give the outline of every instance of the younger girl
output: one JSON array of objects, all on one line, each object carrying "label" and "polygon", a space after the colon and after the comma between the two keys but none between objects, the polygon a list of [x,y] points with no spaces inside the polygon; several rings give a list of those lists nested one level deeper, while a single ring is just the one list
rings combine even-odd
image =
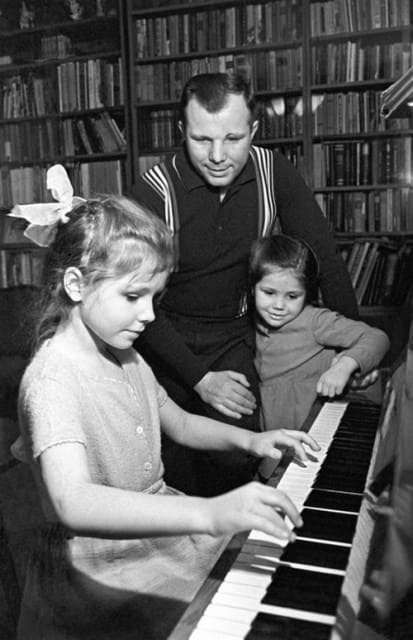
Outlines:
[{"label": "younger girl", "polygon": [[186,413],[170,400],[132,344],[154,318],[154,303],[166,285],[173,262],[171,237],[164,224],[130,201],[120,198],[98,198],[68,206],[67,202],[56,206],[57,222],[47,229],[57,232],[44,262],[42,314],[38,323],[38,347],[22,381],[19,400],[20,423],[26,450],[43,505],[44,523],[26,581],[18,633],[19,640],[161,639],[166,637],[208,573],[228,535],[253,528],[288,539],[293,537],[283,516],[299,526],[302,520],[286,494],[255,482],[213,500],[185,496],[164,485],[160,447],[160,428],[180,443],[200,449],[239,449],[257,456],[281,457],[281,450],[290,447],[301,461],[308,460],[303,444],[317,451],[317,444],[303,433],[257,434]]},{"label": "younger girl", "polygon": [[283,235],[274,235],[257,241],[253,247],[250,264],[252,292],[255,303],[256,325],[256,365],[260,380],[263,425],[266,430],[278,428],[293,429],[301,428],[317,395],[332,397],[340,395],[354,372],[367,373],[379,364],[389,347],[389,341],[385,333],[362,322],[348,319],[328,309],[311,306],[308,295],[316,289],[318,274],[317,260],[309,247],[299,240]]}]

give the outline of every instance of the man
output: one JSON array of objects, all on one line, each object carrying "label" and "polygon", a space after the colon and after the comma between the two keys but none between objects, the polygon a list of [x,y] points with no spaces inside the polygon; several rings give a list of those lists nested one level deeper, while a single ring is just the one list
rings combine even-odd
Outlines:
[{"label": "man", "polygon": [[[249,82],[242,76],[216,73],[196,75],[188,81],[182,93],[180,128],[184,137],[183,148],[163,165],[157,165],[138,178],[132,195],[163,218],[174,233],[176,252],[176,269],[172,275],[155,321],[147,329],[137,345],[172,398],[183,407],[250,430],[259,430],[258,417],[259,393],[257,376],[253,365],[254,335],[248,308],[248,259],[252,243],[258,236],[275,232],[277,225],[287,234],[300,237],[311,245],[320,263],[320,286],[325,304],[349,317],[358,317],[357,305],[348,272],[338,253],[323,216],[311,192],[293,166],[279,154],[251,145],[258,127],[254,96]],[[211,495],[250,480],[255,470],[255,461],[235,459],[231,454],[218,457],[214,454],[195,458],[191,451],[177,452],[166,441],[164,452],[167,482],[180,489],[203,495]]]}]

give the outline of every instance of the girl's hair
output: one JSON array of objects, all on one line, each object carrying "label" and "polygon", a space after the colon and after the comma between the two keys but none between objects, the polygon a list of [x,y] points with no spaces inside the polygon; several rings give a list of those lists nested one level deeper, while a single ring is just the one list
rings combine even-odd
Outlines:
[{"label": "girl's hair", "polygon": [[173,250],[171,233],[163,222],[140,205],[129,199],[121,196],[99,196],[94,199],[90,199],[72,209],[67,215],[69,222],[58,222],[55,238],[46,255],[42,274],[42,290],[36,336],[37,346],[53,335],[60,321],[66,319],[74,304],[66,293],[63,284],[63,277],[67,267],[77,267],[82,274],[86,285],[93,285],[104,279],[119,277],[138,270],[143,264],[153,270],[153,274],[171,270],[173,266]]},{"label": "girl's hair", "polygon": [[250,261],[250,283],[252,288],[266,275],[278,269],[291,269],[296,277],[305,289],[307,301],[316,297],[318,285],[319,271],[318,261],[313,251],[304,241],[282,234],[259,238],[253,245]]}]

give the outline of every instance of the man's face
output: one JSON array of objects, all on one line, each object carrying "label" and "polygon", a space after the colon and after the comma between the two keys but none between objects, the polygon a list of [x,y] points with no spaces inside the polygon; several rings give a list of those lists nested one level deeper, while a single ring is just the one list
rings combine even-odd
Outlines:
[{"label": "man's face", "polygon": [[224,107],[216,113],[209,113],[195,98],[191,98],[186,108],[186,128],[184,132],[186,145],[189,157],[194,167],[207,183],[218,188],[224,193],[246,164],[252,140],[258,127],[258,121],[251,123],[251,114],[242,95],[230,94]]}]

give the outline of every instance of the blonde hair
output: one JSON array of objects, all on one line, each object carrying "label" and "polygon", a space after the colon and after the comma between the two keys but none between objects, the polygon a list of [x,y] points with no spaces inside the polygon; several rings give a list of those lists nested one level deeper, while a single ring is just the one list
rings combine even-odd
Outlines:
[{"label": "blonde hair", "polygon": [[42,292],[39,306],[36,336],[36,347],[54,334],[59,323],[67,317],[73,305],[63,286],[63,277],[67,267],[78,267],[87,286],[93,285],[104,279],[118,277],[138,270],[143,263],[149,264],[154,274],[171,270],[173,266],[173,250],[171,233],[164,223],[156,216],[132,200],[121,196],[100,196],[76,206],[68,215],[68,222],[59,222],[55,239],[49,248],[45,260],[42,279]]}]

